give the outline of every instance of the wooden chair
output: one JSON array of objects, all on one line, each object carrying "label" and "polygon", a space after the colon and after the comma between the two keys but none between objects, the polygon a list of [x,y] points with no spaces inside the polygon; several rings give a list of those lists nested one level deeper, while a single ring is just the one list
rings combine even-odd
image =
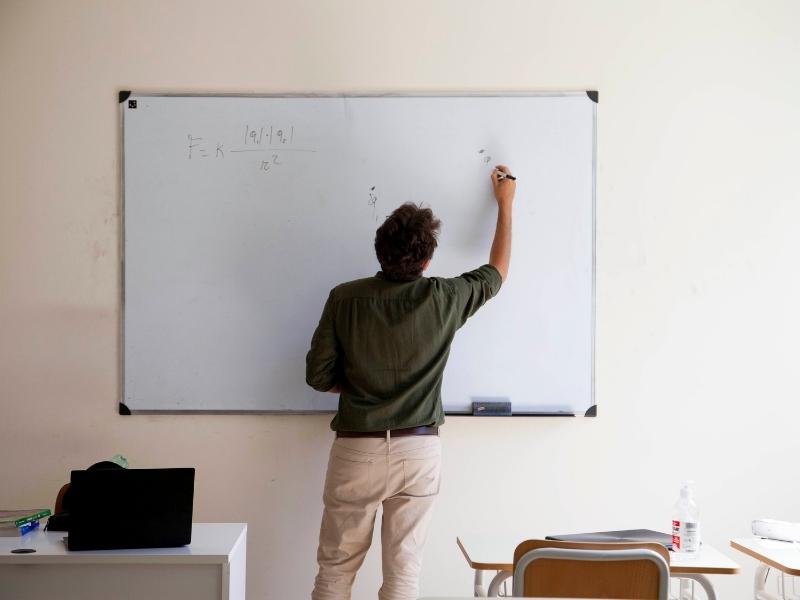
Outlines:
[{"label": "wooden chair", "polygon": [[654,543],[580,543],[543,540],[529,540],[517,545],[514,556],[513,595],[521,597],[580,598],[603,598],[649,600],[667,600],[669,581],[669,553],[662,545]]}]

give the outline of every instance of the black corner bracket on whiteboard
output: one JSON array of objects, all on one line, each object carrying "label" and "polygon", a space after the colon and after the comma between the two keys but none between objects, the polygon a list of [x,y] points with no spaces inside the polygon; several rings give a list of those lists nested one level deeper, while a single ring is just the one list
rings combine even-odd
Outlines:
[{"label": "black corner bracket on whiteboard", "polygon": [[595,404],[588,408],[584,415],[584,417],[597,417],[597,405]]},{"label": "black corner bracket on whiteboard", "polygon": [[130,409],[128,408],[126,404],[120,402],[119,405],[119,414],[122,415],[130,415],[132,414]]},{"label": "black corner bracket on whiteboard", "polygon": [[594,102],[599,104],[599,92],[595,90],[596,91],[586,91],[587,96]]},{"label": "black corner bracket on whiteboard", "polygon": [[128,99],[132,92],[130,90],[126,91],[120,91],[119,94],[119,103],[123,103],[124,101]]}]

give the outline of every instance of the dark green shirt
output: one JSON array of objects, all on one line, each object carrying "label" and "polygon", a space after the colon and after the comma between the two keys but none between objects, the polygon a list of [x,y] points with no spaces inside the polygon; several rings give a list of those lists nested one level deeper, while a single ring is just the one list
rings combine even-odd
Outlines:
[{"label": "dark green shirt", "polygon": [[375,276],[341,284],[330,292],[306,359],[306,382],[317,391],[327,391],[338,384],[341,388],[338,411],[330,426],[337,431],[376,431],[444,423],[441,396],[442,377],[455,333],[481,306],[499,291],[502,281],[499,270],[488,264],[455,278],[420,277],[410,282],[392,281],[379,271]]}]

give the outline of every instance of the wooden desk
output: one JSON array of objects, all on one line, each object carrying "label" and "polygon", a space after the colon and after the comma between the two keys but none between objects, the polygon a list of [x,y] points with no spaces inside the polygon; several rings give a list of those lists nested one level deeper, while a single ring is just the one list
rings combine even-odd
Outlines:
[{"label": "wooden desk", "polygon": [[[525,539],[544,539],[544,536],[496,535],[469,535],[457,537],[457,544],[471,568],[475,570],[475,596],[497,596],[501,583],[512,576],[514,551],[517,545]],[[670,553],[670,573],[673,577],[695,580],[703,587],[709,600],[715,600],[716,596],[711,583],[706,576],[712,574],[735,574],[739,572],[739,565],[709,545],[703,544],[701,550],[696,556],[690,557],[677,553]],[[483,570],[499,571],[490,584],[488,590],[483,589]]]},{"label": "wooden desk", "polygon": [[[759,563],[754,580],[754,597],[767,600],[779,597],[766,591],[765,587],[769,568],[773,568],[784,574],[792,576],[800,576],[800,544],[752,537],[735,539],[730,542],[732,547],[756,559]],[[779,581],[779,590],[784,591],[785,582],[782,577]]]},{"label": "wooden desk", "polygon": [[[194,523],[192,531],[192,544],[177,548],[117,550],[70,552],[64,542],[65,532],[46,532],[38,530],[21,537],[0,537],[0,595],[17,600],[39,600],[43,598],[78,599],[167,598],[201,600],[245,600],[246,544],[247,525],[243,523]],[[37,552],[29,554],[12,554],[11,549],[32,548]]]}]

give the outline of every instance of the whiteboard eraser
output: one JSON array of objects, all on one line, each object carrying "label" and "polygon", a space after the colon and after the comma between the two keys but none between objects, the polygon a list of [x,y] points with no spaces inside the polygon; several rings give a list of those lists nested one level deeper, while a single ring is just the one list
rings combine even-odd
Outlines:
[{"label": "whiteboard eraser", "polygon": [[481,400],[472,402],[472,414],[475,416],[512,416],[512,406],[510,401],[506,400]]}]

